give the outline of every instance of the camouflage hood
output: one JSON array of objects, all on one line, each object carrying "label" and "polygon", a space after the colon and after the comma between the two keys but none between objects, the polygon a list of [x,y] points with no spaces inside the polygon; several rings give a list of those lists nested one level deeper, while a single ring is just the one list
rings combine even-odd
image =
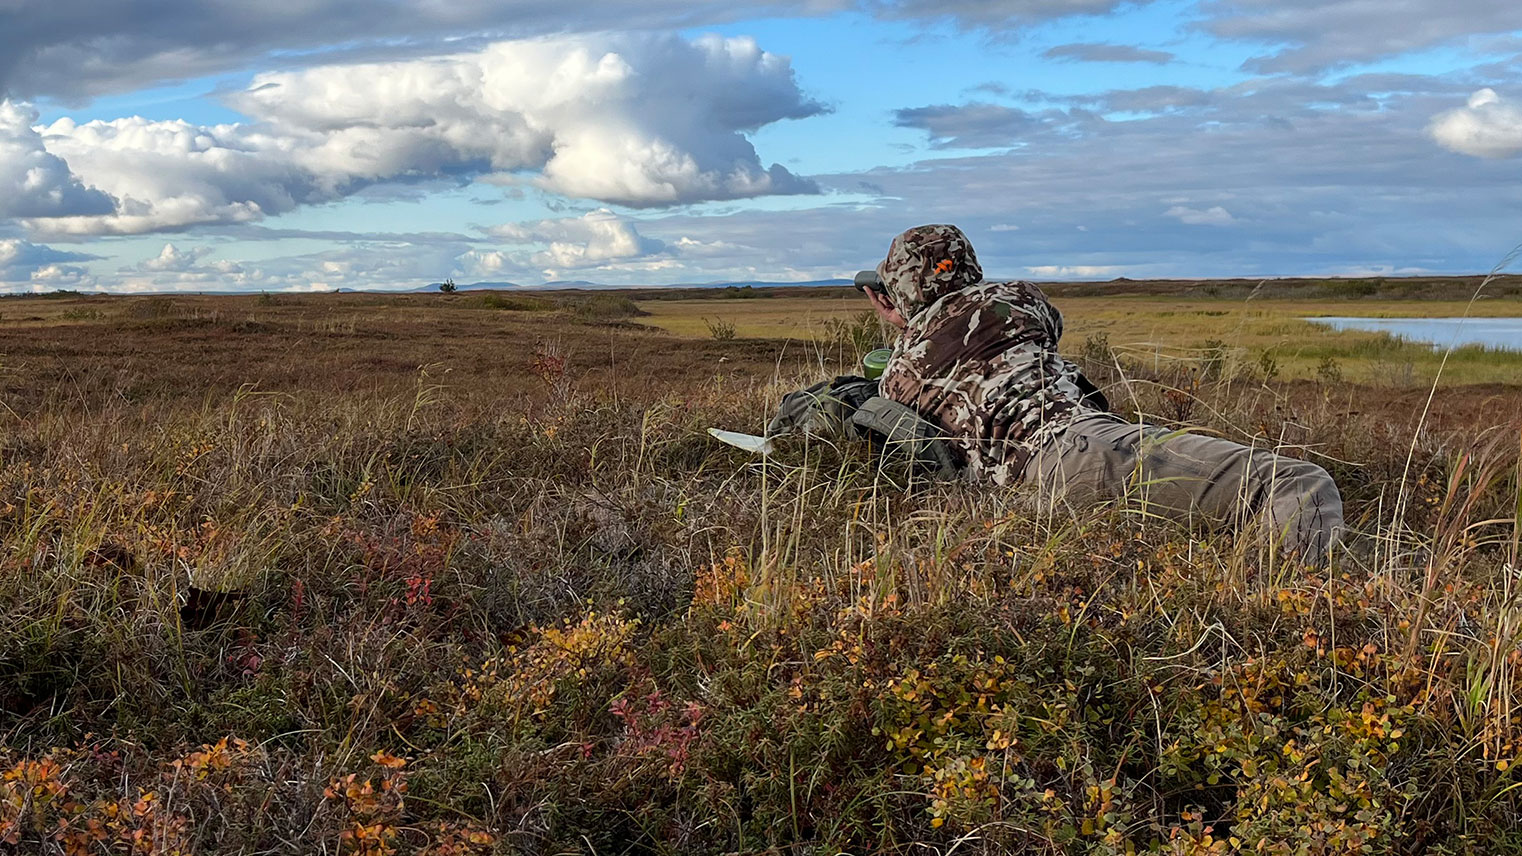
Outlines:
[{"label": "camouflage hood", "polygon": [[970,242],[961,230],[951,225],[926,225],[909,229],[894,239],[885,260],[877,266],[877,271],[895,305],[905,318],[911,318],[923,308],[949,293],[982,281],[983,273]]}]

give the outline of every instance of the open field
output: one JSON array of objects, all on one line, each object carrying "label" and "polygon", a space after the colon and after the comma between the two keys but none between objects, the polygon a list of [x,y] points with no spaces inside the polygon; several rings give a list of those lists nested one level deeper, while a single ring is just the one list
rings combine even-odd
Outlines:
[{"label": "open field", "polygon": [[[1518,849],[1522,599],[1518,586],[1522,388],[1507,356],[1452,360],[1434,392],[1430,349],[1306,330],[1300,314],[1441,314],[1430,301],[1245,300],[1229,286],[1214,296],[1062,296],[1071,352],[1125,413],[1316,458],[1341,484],[1354,532],[1351,550],[1331,571],[1305,571],[1221,533],[1190,531],[1115,507],[1076,519],[1035,519],[1012,492],[921,482],[860,448],[794,443],[765,463],[709,441],[706,426],[758,430],[783,392],[848,366],[872,331],[842,294],[630,302],[624,295],[347,295],[0,299],[0,841],[19,853],[1176,853],[1494,853]],[[715,340],[702,318],[731,319],[736,338]],[[1498,297],[1483,314],[1522,314],[1522,303]]]},{"label": "open field", "polygon": [[[1154,295],[1062,296],[1062,286],[1051,288],[1067,322],[1063,346],[1070,355],[1082,351],[1086,341],[1106,339],[1110,347],[1139,361],[1197,363],[1212,359],[1233,372],[1261,371],[1265,354],[1277,375],[1287,378],[1316,378],[1331,372],[1359,381],[1431,383],[1444,356],[1429,345],[1377,333],[1338,332],[1303,319],[1321,316],[1402,317],[1522,316],[1522,298],[1491,299],[1470,304],[1467,300],[1362,300],[1187,298]],[[832,322],[849,321],[863,314],[859,296],[843,294],[744,300],[710,299],[640,301],[649,316],[636,320],[683,337],[711,338],[710,320],[735,323],[738,338],[829,339]],[[1522,377],[1522,354],[1472,347],[1457,349],[1449,355],[1443,375],[1458,383],[1510,382]]]}]

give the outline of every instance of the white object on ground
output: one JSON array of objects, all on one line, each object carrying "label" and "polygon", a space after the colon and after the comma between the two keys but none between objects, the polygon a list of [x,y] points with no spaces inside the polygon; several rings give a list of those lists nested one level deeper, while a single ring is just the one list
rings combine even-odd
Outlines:
[{"label": "white object on ground", "polygon": [[727,444],[751,453],[758,453],[764,456],[769,454],[774,450],[770,440],[764,437],[714,428],[709,428],[708,433],[715,438]]}]

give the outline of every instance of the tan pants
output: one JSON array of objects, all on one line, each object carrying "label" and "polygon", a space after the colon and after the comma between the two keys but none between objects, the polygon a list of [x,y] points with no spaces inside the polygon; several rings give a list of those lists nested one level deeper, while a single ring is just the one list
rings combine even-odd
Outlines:
[{"label": "tan pants", "polygon": [[1039,449],[1025,469],[1025,480],[1046,512],[1087,507],[1100,502],[1125,498],[1129,507],[1172,519],[1199,520],[1212,524],[1255,527],[1268,542],[1307,561],[1322,561],[1338,541],[1344,520],[1340,492],[1327,472],[1315,464],[1213,437],[1176,432],[1154,426],[1127,422],[1105,413],[1083,418]]}]

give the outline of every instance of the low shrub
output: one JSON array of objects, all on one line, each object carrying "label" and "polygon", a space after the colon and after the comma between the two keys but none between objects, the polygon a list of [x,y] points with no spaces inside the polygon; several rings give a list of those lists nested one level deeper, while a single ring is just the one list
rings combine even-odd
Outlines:
[{"label": "low shrub", "polygon": [[711,319],[705,318],[704,322],[712,338],[717,341],[726,341],[733,340],[736,336],[737,332],[735,324],[724,319],[716,318]]},{"label": "low shrub", "polygon": [[546,298],[520,294],[506,294],[494,291],[484,294],[480,299],[480,304],[483,308],[496,310],[534,312],[549,311],[556,308],[556,303]]},{"label": "low shrub", "polygon": [[586,322],[606,322],[623,320],[647,315],[631,297],[619,294],[595,294],[588,297],[568,299],[568,306],[573,317]]}]

